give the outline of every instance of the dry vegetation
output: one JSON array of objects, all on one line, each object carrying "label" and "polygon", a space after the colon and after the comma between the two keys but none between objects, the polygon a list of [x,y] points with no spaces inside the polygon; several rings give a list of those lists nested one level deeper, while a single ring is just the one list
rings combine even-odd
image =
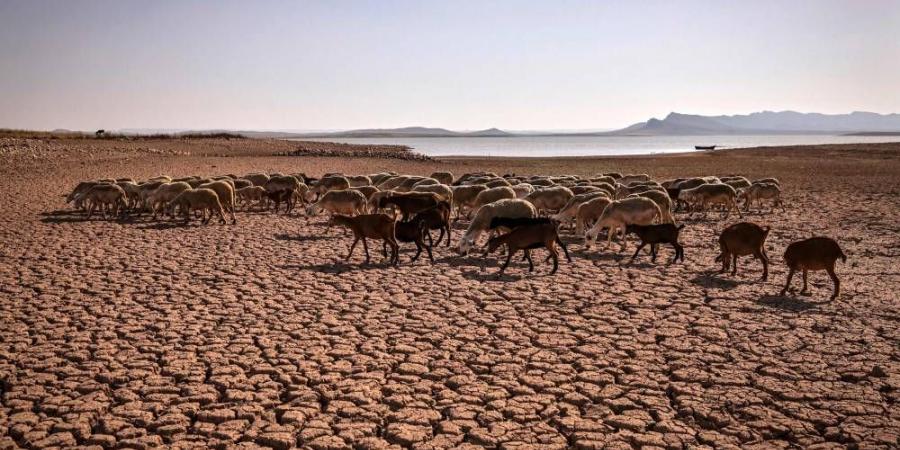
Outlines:
[{"label": "dry vegetation", "polygon": [[[542,159],[450,159],[431,161],[361,157],[272,156],[298,150],[297,142],[236,139],[47,139],[31,137],[0,137],[0,436],[0,448],[90,445],[129,448],[150,446],[356,448],[750,448],[897,448],[900,431],[900,336],[897,292],[900,287],[900,144],[776,148],[648,157]],[[343,263],[351,237],[319,217],[238,211],[238,225],[183,226],[165,221],[91,220],[65,207],[63,198],[79,180],[103,178],[236,174],[253,172],[370,173],[388,170],[425,176],[435,171],[545,174],[648,173],[656,179],[738,173],[750,178],[775,177],[782,181],[785,210],[745,213],[747,219],[772,228],[765,245],[771,259],[768,281],[760,281],[761,263],[745,256],[737,276],[720,275],[718,233],[737,218],[679,216],[685,263],[650,263],[646,256],[628,266],[629,253],[582,249],[581,240],[562,233],[574,260],[549,277],[543,250],[536,250],[535,275],[516,257],[501,282],[493,276],[504,255],[462,257],[448,247],[434,245],[434,266],[425,257],[410,265],[412,244],[401,244],[400,267]],[[836,267],[842,282],[842,296],[830,302],[831,284],[824,272],[811,273],[811,296],[777,296],[788,272],[781,257],[788,243],[819,234],[836,237],[849,261]],[[454,248],[465,227],[454,228]],[[671,258],[671,248],[662,246],[661,259]]]}]

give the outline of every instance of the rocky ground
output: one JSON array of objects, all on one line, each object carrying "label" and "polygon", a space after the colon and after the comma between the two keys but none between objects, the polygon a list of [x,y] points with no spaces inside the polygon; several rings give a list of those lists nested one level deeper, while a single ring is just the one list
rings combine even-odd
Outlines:
[{"label": "rocky ground", "polygon": [[[271,155],[297,147],[276,141],[228,140],[117,141],[4,139],[0,141],[0,377],[0,448],[92,446],[125,448],[166,447],[439,448],[897,448],[900,437],[900,314],[897,309],[900,280],[900,144],[758,149],[653,157],[545,159],[457,159],[433,161]],[[239,211],[237,225],[186,226],[150,220],[86,220],[66,207],[62,197],[79,180],[105,177],[239,173],[262,170],[367,173],[386,169],[415,174],[483,169],[519,173],[645,172],[657,177],[738,173],[782,179],[788,212],[750,213],[747,219],[774,227],[767,246],[773,261],[768,282],[759,282],[760,264],[746,258],[737,277],[716,274],[716,234],[737,218],[685,219],[686,263],[667,266],[667,247],[656,265],[645,257],[629,267],[616,251],[585,250],[573,235],[564,236],[575,259],[550,277],[540,257],[534,274],[516,262],[501,281],[493,277],[500,256],[463,258],[444,246],[435,251],[436,263],[408,263],[411,249],[405,246],[400,268],[384,267],[376,250],[373,265],[363,266],[361,253],[343,263],[350,240],[319,217]],[[820,233],[837,238],[850,259],[836,269],[843,282],[843,295],[830,303],[831,282],[823,272],[813,273],[810,296],[776,296],[787,274],[780,257],[788,242]]]}]

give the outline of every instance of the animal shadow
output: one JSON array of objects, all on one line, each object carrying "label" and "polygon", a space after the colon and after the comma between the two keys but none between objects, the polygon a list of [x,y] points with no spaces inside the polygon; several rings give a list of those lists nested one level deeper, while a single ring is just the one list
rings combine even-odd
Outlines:
[{"label": "animal shadow", "polygon": [[764,295],[759,298],[757,303],[774,308],[794,312],[801,312],[816,308],[817,304],[813,302],[809,302],[795,297],[775,295]]},{"label": "animal shadow", "polygon": [[67,223],[86,222],[89,220],[84,216],[49,216],[39,219],[43,223],[51,223],[56,224]]},{"label": "animal shadow", "polygon": [[290,264],[277,266],[282,269],[289,270],[309,271],[334,274],[362,271],[378,271],[390,267],[388,264],[379,262],[373,258],[373,262],[367,264],[362,261],[356,262],[339,262],[315,264]]},{"label": "animal shadow", "polygon": [[40,216],[50,217],[67,216],[83,216],[84,212],[79,210],[71,209],[66,209],[62,210],[57,210],[39,213]]},{"label": "animal shadow", "polygon": [[313,241],[324,240],[329,239],[329,236],[321,235],[295,235],[284,233],[274,235],[274,239],[278,240],[287,241],[295,241],[300,242]]},{"label": "animal shadow", "polygon": [[741,283],[732,279],[719,277],[717,273],[713,272],[709,272],[705,273],[701,273],[689,281],[692,283],[707,288],[713,288],[726,290],[730,290],[738,287]]},{"label": "animal shadow", "polygon": [[145,230],[166,230],[176,228],[188,228],[192,226],[198,224],[185,223],[180,221],[176,222],[166,221],[168,222],[156,222],[138,226],[138,229]]}]

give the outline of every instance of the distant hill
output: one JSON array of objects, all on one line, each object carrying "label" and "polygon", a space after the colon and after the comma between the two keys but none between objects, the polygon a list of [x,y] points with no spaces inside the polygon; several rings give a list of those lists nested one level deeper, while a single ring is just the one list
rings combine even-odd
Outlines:
[{"label": "distant hill", "polygon": [[469,132],[452,131],[444,128],[414,127],[405,127],[403,128],[379,129],[362,129],[325,133],[302,133],[292,137],[301,138],[360,138],[383,137],[498,137],[513,136],[513,134],[494,128]]},{"label": "distant hill", "polygon": [[881,114],[869,112],[857,112],[831,115],[816,113],[802,113],[791,111],[774,112],[764,111],[745,115],[713,116],[690,115],[673,112],[661,120],[653,118],[645,122],[638,123],[620,130],[597,134],[616,135],[693,135],[716,134],[837,134],[872,132],[900,132],[900,114]]}]

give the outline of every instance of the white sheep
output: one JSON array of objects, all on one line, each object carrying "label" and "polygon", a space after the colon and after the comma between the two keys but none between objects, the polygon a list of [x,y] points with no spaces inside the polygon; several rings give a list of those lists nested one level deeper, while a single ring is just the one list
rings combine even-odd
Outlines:
[{"label": "white sheep", "polygon": [[781,185],[779,180],[775,178],[763,178],[761,179],[753,180],[752,184],[759,183],[769,183],[778,185],[780,187]]},{"label": "white sheep", "polygon": [[260,173],[252,173],[245,176],[242,178],[252,182],[256,186],[264,186],[270,178],[270,176],[266,174]]},{"label": "white sheep", "polygon": [[438,194],[442,201],[443,200],[452,203],[453,195],[453,191],[450,186],[443,184],[430,184],[426,185],[418,185],[413,188],[413,192],[429,192],[433,193]]},{"label": "white sheep", "polygon": [[622,251],[626,246],[627,240],[625,230],[627,225],[635,224],[642,225],[648,225],[661,216],[661,212],[657,204],[648,198],[638,197],[633,197],[614,201],[607,205],[595,224],[585,234],[585,247],[589,247],[595,242],[602,228],[609,228],[607,240],[607,248],[618,230],[621,230],[622,238]]},{"label": "white sheep", "polygon": [[619,199],[627,197],[630,195],[649,191],[654,190],[665,192],[665,188],[657,185],[642,185],[637,185],[629,186],[619,185],[616,189],[615,197]]},{"label": "white sheep", "polygon": [[93,186],[85,192],[79,195],[84,203],[89,204],[88,208],[87,219],[90,219],[94,211],[99,206],[104,219],[107,217],[107,210],[111,209],[114,216],[118,213],[120,207],[124,207],[126,195],[124,190],[120,187],[114,184],[104,183],[100,183]]},{"label": "white sheep", "polygon": [[346,190],[350,188],[349,180],[346,177],[338,175],[334,175],[330,176],[324,176],[311,186],[306,196],[306,200],[312,200],[321,196],[330,191],[339,190]]},{"label": "white sheep", "polygon": [[696,207],[704,211],[705,216],[707,206],[714,204],[720,204],[725,206],[725,219],[733,208],[741,218],[742,216],[736,202],[736,190],[727,184],[703,184],[691,189],[681,190],[678,198],[692,205],[692,211]]},{"label": "white sheep", "polygon": [[528,218],[536,216],[536,211],[534,207],[530,202],[520,199],[513,199],[502,199],[479,208],[461,240],[460,239],[459,250],[461,254],[466,255],[475,244],[481,235],[488,230],[492,219],[496,217],[515,218]]},{"label": "white sheep", "polygon": [[587,180],[593,184],[604,183],[609,185],[614,186],[617,182],[615,178],[609,176],[605,176],[601,175],[601,176],[592,177]]},{"label": "white sheep", "polygon": [[410,192],[415,184],[422,180],[426,177],[416,176],[410,176],[395,188],[393,190],[397,192],[403,193]]},{"label": "white sheep", "polygon": [[564,207],[574,196],[572,192],[569,188],[562,186],[553,186],[535,190],[524,199],[532,203],[540,214],[549,211],[557,211]]},{"label": "white sheep", "polygon": [[575,231],[576,235],[582,235],[587,227],[593,225],[599,218],[606,207],[612,202],[611,198],[600,196],[592,199],[578,206],[576,214],[576,224]]},{"label": "white sheep", "polygon": [[451,185],[454,180],[452,172],[446,171],[438,171],[431,174],[430,177],[439,181],[439,183],[447,185]]},{"label": "white sheep", "polygon": [[332,214],[339,214],[353,216],[366,213],[367,207],[367,202],[366,198],[361,192],[351,189],[345,189],[343,190],[332,190],[327,192],[315,203],[309,206],[307,210],[307,214],[313,216],[322,210],[327,211]]},{"label": "white sheep", "polygon": [[385,179],[375,186],[382,191],[393,190],[408,180],[411,177],[407,175],[400,175],[398,176],[392,176]]},{"label": "white sheep", "polygon": [[564,225],[565,224],[576,221],[578,211],[581,205],[597,197],[604,197],[608,198],[608,194],[604,191],[597,190],[599,191],[587,192],[573,196],[559,212],[551,217],[553,219]]},{"label": "white sheep", "polygon": [[411,186],[411,190],[413,190],[414,191],[416,187],[423,186],[442,184],[439,181],[433,178],[424,178],[422,179],[417,181]]},{"label": "white sheep", "polygon": [[185,182],[170,182],[161,185],[151,193],[148,195],[147,200],[152,212],[152,219],[155,220],[160,210],[164,212],[169,203],[182,192],[191,189],[191,186]]},{"label": "white sheep", "polygon": [[346,176],[347,179],[351,188],[366,186],[372,185],[372,181],[371,178],[365,175],[356,175],[354,176]]},{"label": "white sheep", "polygon": [[739,191],[739,197],[745,200],[745,211],[749,211],[751,205],[755,202],[761,205],[762,200],[772,200],[772,207],[780,206],[784,212],[786,210],[781,199],[781,189],[778,184],[770,183],[754,183],[747,188]]},{"label": "white sheep", "polygon": [[472,206],[474,211],[483,206],[502,199],[515,199],[516,195],[512,188],[507,186],[501,186],[499,187],[489,188],[477,194]]},{"label": "white sheep", "polygon": [[461,185],[452,187],[453,190],[452,205],[457,212],[456,217],[457,221],[465,209],[467,213],[472,209],[473,209],[478,195],[489,188],[483,185]]},{"label": "white sheep", "polygon": [[211,189],[219,196],[219,200],[224,210],[230,213],[231,219],[233,224],[236,224],[235,209],[235,197],[234,188],[226,182],[222,181],[214,181],[208,183],[202,184],[197,187],[199,189]]},{"label": "white sheep", "polygon": [[649,175],[645,174],[628,174],[630,175],[625,175],[618,179],[617,181],[619,184],[626,185],[633,182],[637,182],[650,181],[651,179]]},{"label": "white sheep", "polygon": [[266,201],[266,189],[261,186],[248,186],[246,187],[240,188],[235,191],[236,198],[242,204],[246,203],[248,208],[252,205],[249,204],[255,201],[258,206],[263,206]]},{"label": "white sheep", "polygon": [[661,213],[660,219],[661,223],[674,223],[674,218],[672,214],[673,204],[671,199],[666,192],[654,190],[647,191],[629,195],[628,198],[639,197],[648,198],[655,202],[660,209]]},{"label": "white sheep", "polygon": [[708,184],[707,180],[703,178],[698,177],[694,178],[691,178],[677,182],[671,187],[680,190],[685,190],[692,189],[696,187],[704,184]]},{"label": "white sheep", "polygon": [[184,216],[186,224],[188,223],[193,212],[198,210],[202,212],[203,220],[204,224],[208,223],[214,214],[219,216],[222,224],[226,223],[223,208],[221,204],[219,195],[215,190],[204,188],[183,191],[170,202],[169,211],[170,216],[174,212],[175,208],[179,208]]},{"label": "white sheep", "polygon": [[395,192],[391,190],[380,190],[373,193],[367,197],[367,206],[366,210],[370,213],[374,214],[379,212],[380,210],[381,199],[386,198],[392,195]]},{"label": "white sheep", "polygon": [[722,178],[722,182],[731,186],[737,190],[745,188],[750,187],[751,183],[745,178],[741,176]]},{"label": "white sheep", "polygon": [[502,178],[495,178],[483,184],[489,188],[504,187],[509,187],[513,185],[507,180]]},{"label": "white sheep", "polygon": [[512,186],[511,187],[516,194],[516,198],[523,199],[535,191],[535,187],[528,183],[521,182],[523,183],[518,183]]},{"label": "white sheep", "polygon": [[386,172],[380,172],[382,173],[369,174],[368,176],[370,180],[372,185],[377,187],[381,183],[387,179],[392,177],[396,175]]}]

